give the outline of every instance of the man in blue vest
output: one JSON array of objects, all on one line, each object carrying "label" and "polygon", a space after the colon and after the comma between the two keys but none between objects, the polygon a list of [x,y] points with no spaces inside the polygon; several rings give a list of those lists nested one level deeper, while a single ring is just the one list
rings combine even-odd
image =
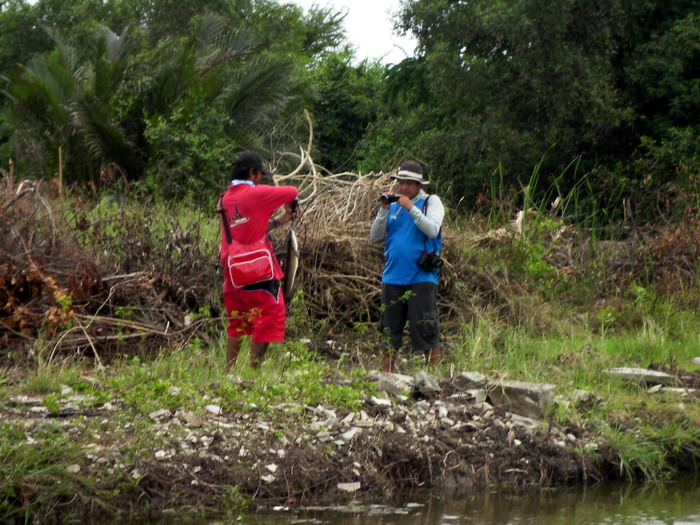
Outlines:
[{"label": "man in blue vest", "polygon": [[370,237],[374,242],[385,241],[385,264],[382,281],[380,330],[383,336],[382,358],[384,371],[393,372],[398,352],[403,343],[403,332],[407,319],[409,323],[411,341],[414,351],[424,353],[427,366],[438,365],[440,353],[439,320],[437,304],[437,280],[442,261],[439,256],[442,248],[441,228],[444,217],[444,206],[437,195],[427,195],[421,188],[429,183],[423,176],[423,169],[417,161],[406,161],[401,164],[397,174],[391,177],[397,180],[399,193],[382,195],[380,208],[370,230]]}]

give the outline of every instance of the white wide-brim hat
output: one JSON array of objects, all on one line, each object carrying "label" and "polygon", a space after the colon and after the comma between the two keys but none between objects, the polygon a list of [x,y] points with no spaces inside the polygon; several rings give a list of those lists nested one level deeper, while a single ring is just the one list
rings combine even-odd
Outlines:
[{"label": "white wide-brim hat", "polygon": [[422,185],[430,184],[428,180],[424,179],[422,174],[412,171],[404,169],[400,169],[397,174],[389,176],[391,179],[402,180],[408,180],[417,182]]}]

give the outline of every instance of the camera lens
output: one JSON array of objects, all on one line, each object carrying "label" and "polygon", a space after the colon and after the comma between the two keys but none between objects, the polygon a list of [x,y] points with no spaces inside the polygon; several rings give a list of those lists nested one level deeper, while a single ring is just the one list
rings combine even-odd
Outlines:
[{"label": "camera lens", "polygon": [[393,195],[384,194],[379,197],[379,201],[384,204],[390,204],[398,201],[400,197]]}]

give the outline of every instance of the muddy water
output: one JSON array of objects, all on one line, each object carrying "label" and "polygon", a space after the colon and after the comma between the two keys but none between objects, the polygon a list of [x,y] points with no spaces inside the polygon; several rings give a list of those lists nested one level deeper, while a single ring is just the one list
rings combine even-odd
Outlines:
[{"label": "muddy water", "polygon": [[373,505],[320,510],[290,511],[281,510],[247,517],[237,523],[278,525],[305,524],[355,525],[447,525],[467,524],[478,525],[522,524],[571,525],[584,524],[675,525],[700,524],[700,477],[686,477],[674,482],[644,487],[613,484],[604,484],[594,487],[519,491],[493,491],[474,493],[461,493],[457,491],[443,491],[439,493],[415,493],[406,495],[392,505]]}]

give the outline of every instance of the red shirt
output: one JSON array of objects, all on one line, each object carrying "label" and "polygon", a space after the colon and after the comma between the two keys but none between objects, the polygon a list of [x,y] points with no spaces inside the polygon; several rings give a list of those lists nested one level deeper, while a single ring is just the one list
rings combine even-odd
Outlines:
[{"label": "red shirt", "polygon": [[[294,200],[298,194],[298,190],[292,186],[252,185],[244,182],[231,185],[221,198],[221,205],[225,212],[233,242],[247,244],[258,240],[266,234],[269,221],[273,213],[281,206]],[[234,289],[228,277],[227,272],[224,272],[224,292]],[[227,239],[222,225],[221,255],[226,252]],[[274,261],[276,279],[282,278],[283,274],[275,256]],[[268,239],[268,245],[274,257],[274,250],[270,241]],[[222,260],[222,267],[226,262]]]}]

